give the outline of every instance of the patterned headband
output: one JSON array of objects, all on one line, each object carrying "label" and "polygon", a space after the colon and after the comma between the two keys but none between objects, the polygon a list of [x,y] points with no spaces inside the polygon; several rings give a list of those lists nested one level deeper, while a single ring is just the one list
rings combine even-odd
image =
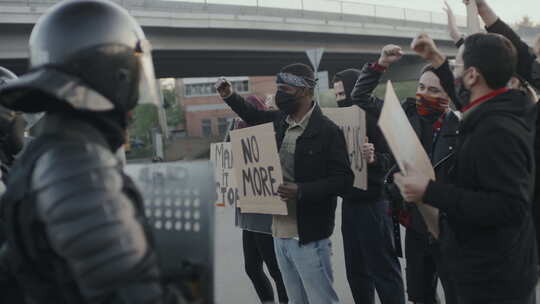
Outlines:
[{"label": "patterned headband", "polygon": [[297,87],[313,88],[315,87],[317,83],[317,79],[312,79],[299,76],[288,73],[278,73],[276,83],[279,84],[285,84]]}]

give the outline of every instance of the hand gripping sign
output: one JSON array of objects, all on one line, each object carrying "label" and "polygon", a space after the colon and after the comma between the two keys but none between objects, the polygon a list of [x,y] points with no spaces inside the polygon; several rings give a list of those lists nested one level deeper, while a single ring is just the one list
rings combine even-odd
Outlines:
[{"label": "hand gripping sign", "polygon": [[281,200],[277,192],[279,187],[283,182],[283,176],[278,152],[276,143],[274,127],[272,123],[269,123],[253,127],[234,130],[230,134],[234,163],[233,170],[236,177],[239,195],[239,205],[243,213],[253,213],[283,215],[287,215],[287,206],[285,202]]}]

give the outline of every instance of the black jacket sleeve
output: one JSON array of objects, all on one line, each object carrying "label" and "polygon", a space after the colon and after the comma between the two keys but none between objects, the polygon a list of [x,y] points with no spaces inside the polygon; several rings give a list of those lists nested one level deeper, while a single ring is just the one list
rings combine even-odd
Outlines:
[{"label": "black jacket sleeve", "polygon": [[[518,225],[527,214],[529,191],[529,182],[531,161],[527,156],[525,145],[515,133],[502,128],[492,129],[487,132],[482,132],[470,140],[476,142],[469,157],[474,157],[475,175],[478,180],[478,189],[470,189],[434,181],[429,182],[424,198],[424,202],[438,208],[449,216],[472,226],[485,227],[494,227]],[[507,150],[511,147],[512,151]]]},{"label": "black jacket sleeve", "polygon": [[355,85],[351,94],[351,98],[354,104],[358,105],[366,111],[378,111],[379,113],[382,108],[383,101],[373,95],[374,90],[377,88],[384,73],[375,69],[372,64],[366,64],[362,69],[361,73]]},{"label": "black jacket sleeve", "polygon": [[[378,119],[380,116],[384,101],[373,95],[373,91],[377,88],[383,75],[383,72],[378,70],[373,67],[373,64],[365,64],[351,94],[352,103],[366,111],[366,114]],[[368,166],[371,168],[376,168],[386,173],[394,164],[394,160],[391,154],[385,151],[382,153],[376,145],[376,162]]]},{"label": "black jacket sleeve", "polygon": [[335,127],[334,127],[331,135],[332,137],[329,145],[330,149],[326,158],[327,174],[326,178],[321,179],[311,182],[299,183],[300,195],[299,203],[306,202],[312,202],[321,201],[321,197],[338,196],[336,195],[342,196],[352,187],[354,180],[354,175],[351,169],[351,165],[349,159],[346,142],[342,131]]},{"label": "black jacket sleeve", "polygon": [[509,39],[517,49],[518,57],[517,73],[526,80],[532,84],[532,73],[533,63],[536,59],[536,57],[533,53],[531,48],[526,44],[512,28],[500,19],[491,26],[486,28],[488,32],[492,33],[496,33],[501,35]]},{"label": "black jacket sleeve", "polygon": [[443,65],[438,68],[434,70],[434,72],[440,80],[442,86],[449,97],[456,107],[457,110],[461,110],[462,106],[462,102],[459,98],[456,93],[455,84],[455,79],[453,74],[450,68],[449,60],[447,59]]},{"label": "black jacket sleeve", "polygon": [[243,97],[235,93],[232,94],[232,95],[224,100],[238,116],[248,124],[253,126],[266,123],[272,122],[279,116],[281,112],[272,110],[268,111],[260,110],[254,106],[245,101]]}]

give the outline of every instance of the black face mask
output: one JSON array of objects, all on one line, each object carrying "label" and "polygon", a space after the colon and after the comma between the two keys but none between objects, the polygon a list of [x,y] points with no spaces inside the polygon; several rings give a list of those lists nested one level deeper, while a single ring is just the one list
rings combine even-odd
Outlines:
[{"label": "black face mask", "polygon": [[352,98],[348,98],[338,101],[337,102],[337,103],[340,108],[345,107],[349,107],[353,105],[353,103],[351,99]]},{"label": "black face mask", "polygon": [[294,95],[278,90],[275,96],[276,105],[279,109],[281,111],[285,112],[285,113],[290,115],[296,113],[300,105],[298,98]]},{"label": "black face mask", "polygon": [[456,91],[456,95],[458,99],[457,103],[461,104],[462,108],[463,107],[470,103],[471,94],[470,90],[465,88],[462,77],[456,79],[455,89]]}]

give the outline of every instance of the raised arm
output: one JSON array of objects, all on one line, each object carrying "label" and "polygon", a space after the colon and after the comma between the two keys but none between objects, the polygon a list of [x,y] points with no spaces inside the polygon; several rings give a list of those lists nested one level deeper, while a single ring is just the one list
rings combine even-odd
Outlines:
[{"label": "raised arm", "polygon": [[266,111],[257,109],[255,106],[245,101],[243,97],[235,93],[232,89],[230,82],[223,78],[218,80],[215,86],[220,96],[240,118],[250,125],[257,125],[272,122],[278,117],[280,111],[270,110]]}]

